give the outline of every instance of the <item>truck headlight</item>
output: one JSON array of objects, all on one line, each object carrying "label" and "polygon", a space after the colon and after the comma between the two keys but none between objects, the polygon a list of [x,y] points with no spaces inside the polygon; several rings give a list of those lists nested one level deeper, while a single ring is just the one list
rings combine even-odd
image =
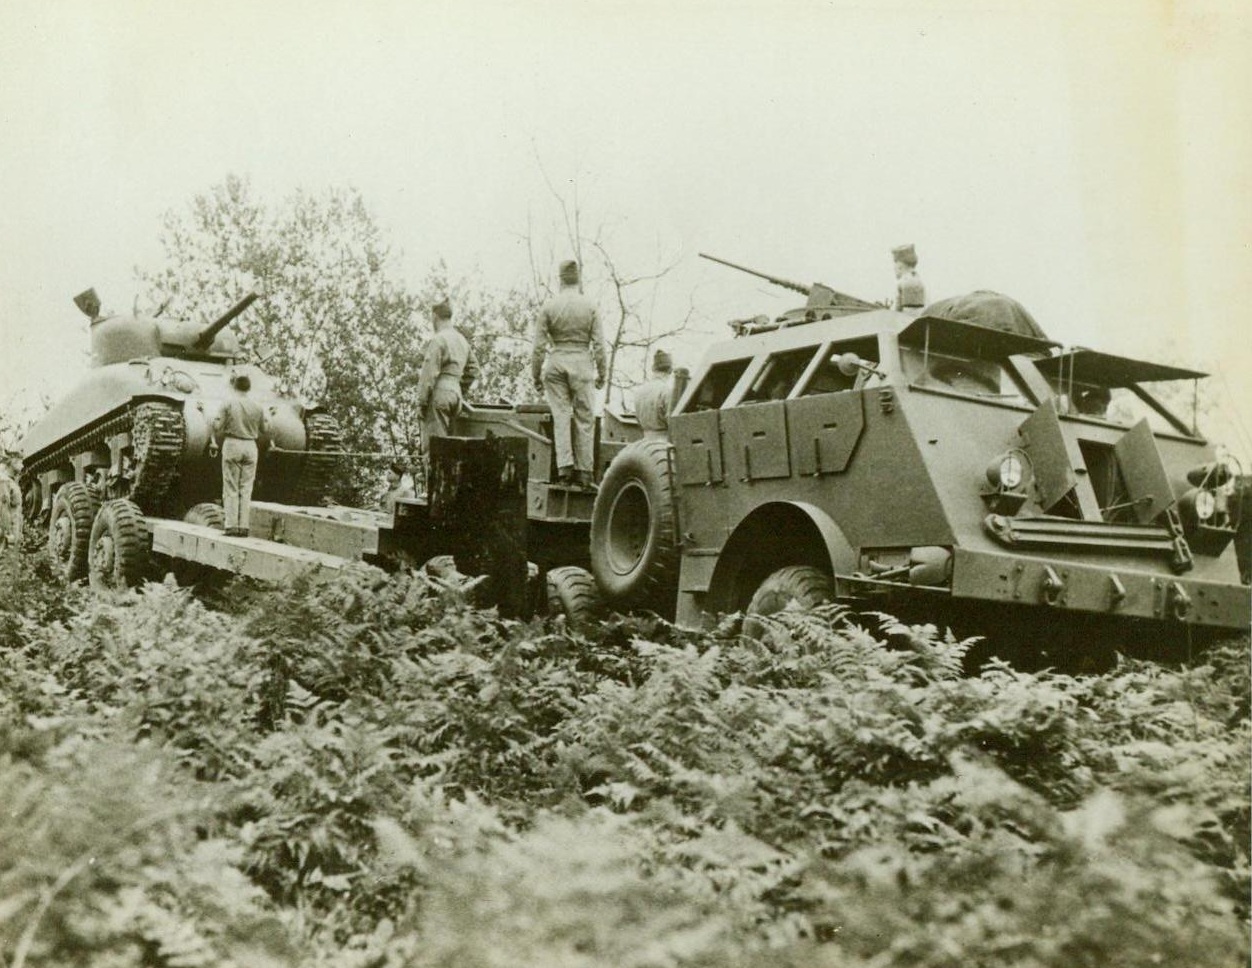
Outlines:
[{"label": "truck headlight", "polygon": [[1022,484],[1025,478],[1025,462],[1024,455],[1017,451],[1009,451],[994,460],[988,467],[986,473],[988,482],[996,489],[1010,491],[1018,489]]},{"label": "truck headlight", "polygon": [[1213,492],[1208,490],[1198,490],[1194,498],[1194,510],[1197,519],[1202,522],[1210,520],[1214,515],[1216,508],[1216,498]]}]

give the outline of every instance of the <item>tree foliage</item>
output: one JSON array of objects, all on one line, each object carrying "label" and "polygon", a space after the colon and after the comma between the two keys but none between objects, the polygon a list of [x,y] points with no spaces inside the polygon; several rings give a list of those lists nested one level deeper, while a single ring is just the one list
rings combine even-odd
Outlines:
[{"label": "tree foliage", "polygon": [[420,432],[417,391],[423,348],[431,333],[428,308],[446,296],[454,302],[457,324],[471,337],[483,365],[482,385],[474,393],[492,399],[517,395],[526,360],[524,334],[532,305],[519,292],[490,293],[470,279],[453,279],[443,263],[434,265],[415,288],[398,278],[391,249],[359,191],[333,188],[319,194],[300,192],[274,203],[258,199],[245,179],[231,176],[193,199],[188,209],[165,215],[161,237],[165,264],[138,272],[153,306],[167,304],[166,312],[208,323],[250,290],[264,296],[233,324],[245,354],[277,379],[283,391],[306,400],[322,402],[341,423],[349,451],[404,456],[418,453]]}]

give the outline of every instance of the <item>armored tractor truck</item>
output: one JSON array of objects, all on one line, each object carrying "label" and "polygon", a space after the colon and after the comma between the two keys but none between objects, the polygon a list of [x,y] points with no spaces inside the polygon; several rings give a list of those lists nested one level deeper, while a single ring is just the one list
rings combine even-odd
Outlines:
[{"label": "armored tractor truck", "polygon": [[1072,616],[1088,623],[1195,632],[1248,629],[1250,589],[1241,582],[1235,546],[1241,500],[1238,466],[1220,457],[1191,421],[1175,414],[1152,388],[1204,377],[1197,371],[1060,345],[1011,322],[1029,317],[1018,303],[993,293],[979,294],[985,316],[950,311],[904,314],[824,288],[792,285],[809,295],[806,305],[772,320],[764,317],[732,323],[735,336],[708,349],[670,418],[670,441],[645,439],[623,446],[608,465],[596,496],[590,532],[591,569],[600,593],[617,608],[648,608],[697,628],[726,612],[768,613],[793,600],[809,604],[835,599],[919,608],[925,616],[976,615],[971,633],[1022,615],[1037,628]]}]

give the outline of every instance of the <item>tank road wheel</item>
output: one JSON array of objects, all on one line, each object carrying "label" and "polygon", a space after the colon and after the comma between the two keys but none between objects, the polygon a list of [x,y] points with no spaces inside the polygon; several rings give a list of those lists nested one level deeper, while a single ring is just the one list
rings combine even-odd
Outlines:
[{"label": "tank road wheel", "polygon": [[546,585],[548,614],[552,616],[564,616],[569,627],[574,628],[594,622],[603,615],[604,607],[593,575],[579,566],[563,566],[549,570],[546,575]]},{"label": "tank road wheel", "polygon": [[216,503],[206,502],[195,505],[184,514],[183,518],[184,522],[224,531],[225,525],[224,508]]},{"label": "tank road wheel", "polygon": [[663,614],[672,612],[680,551],[676,533],[674,489],[668,442],[658,439],[642,439],[629,444],[614,458],[602,480],[594,502],[590,533],[591,568],[599,587],[609,601],[628,607],[650,608]]},{"label": "tank road wheel", "polygon": [[94,588],[107,588],[120,589],[137,585],[146,573],[149,557],[148,534],[141,510],[134,502],[126,499],[115,499],[104,503],[97,514],[91,529],[89,564],[90,585]]},{"label": "tank road wheel", "polygon": [[759,641],[765,640],[768,626],[757,616],[769,616],[781,611],[793,602],[806,610],[834,601],[835,595],[833,581],[829,575],[817,568],[805,565],[784,567],[774,572],[758,587],[747,608],[743,626],[743,634],[747,637]]},{"label": "tank road wheel", "polygon": [[69,581],[79,581],[88,575],[88,552],[92,523],[97,511],[98,503],[84,484],[77,482],[68,482],[58,489],[54,498],[49,523],[49,552],[61,574]]}]

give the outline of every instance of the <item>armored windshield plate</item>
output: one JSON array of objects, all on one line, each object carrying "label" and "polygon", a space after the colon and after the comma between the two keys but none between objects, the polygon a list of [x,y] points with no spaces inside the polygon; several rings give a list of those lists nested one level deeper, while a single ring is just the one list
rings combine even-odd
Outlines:
[{"label": "armored windshield plate", "polygon": [[1136,360],[1081,348],[1076,348],[1058,356],[1037,360],[1036,366],[1044,376],[1052,380],[1067,380],[1113,388],[1140,383],[1206,378],[1208,374],[1198,371]]},{"label": "armored windshield plate", "polygon": [[919,348],[927,347],[934,352],[987,360],[1002,360],[1010,356],[1028,354],[1045,354],[1060,344],[1053,341],[1034,338],[983,326],[973,323],[931,316],[921,316],[914,320],[900,332],[898,339],[901,345]]}]

